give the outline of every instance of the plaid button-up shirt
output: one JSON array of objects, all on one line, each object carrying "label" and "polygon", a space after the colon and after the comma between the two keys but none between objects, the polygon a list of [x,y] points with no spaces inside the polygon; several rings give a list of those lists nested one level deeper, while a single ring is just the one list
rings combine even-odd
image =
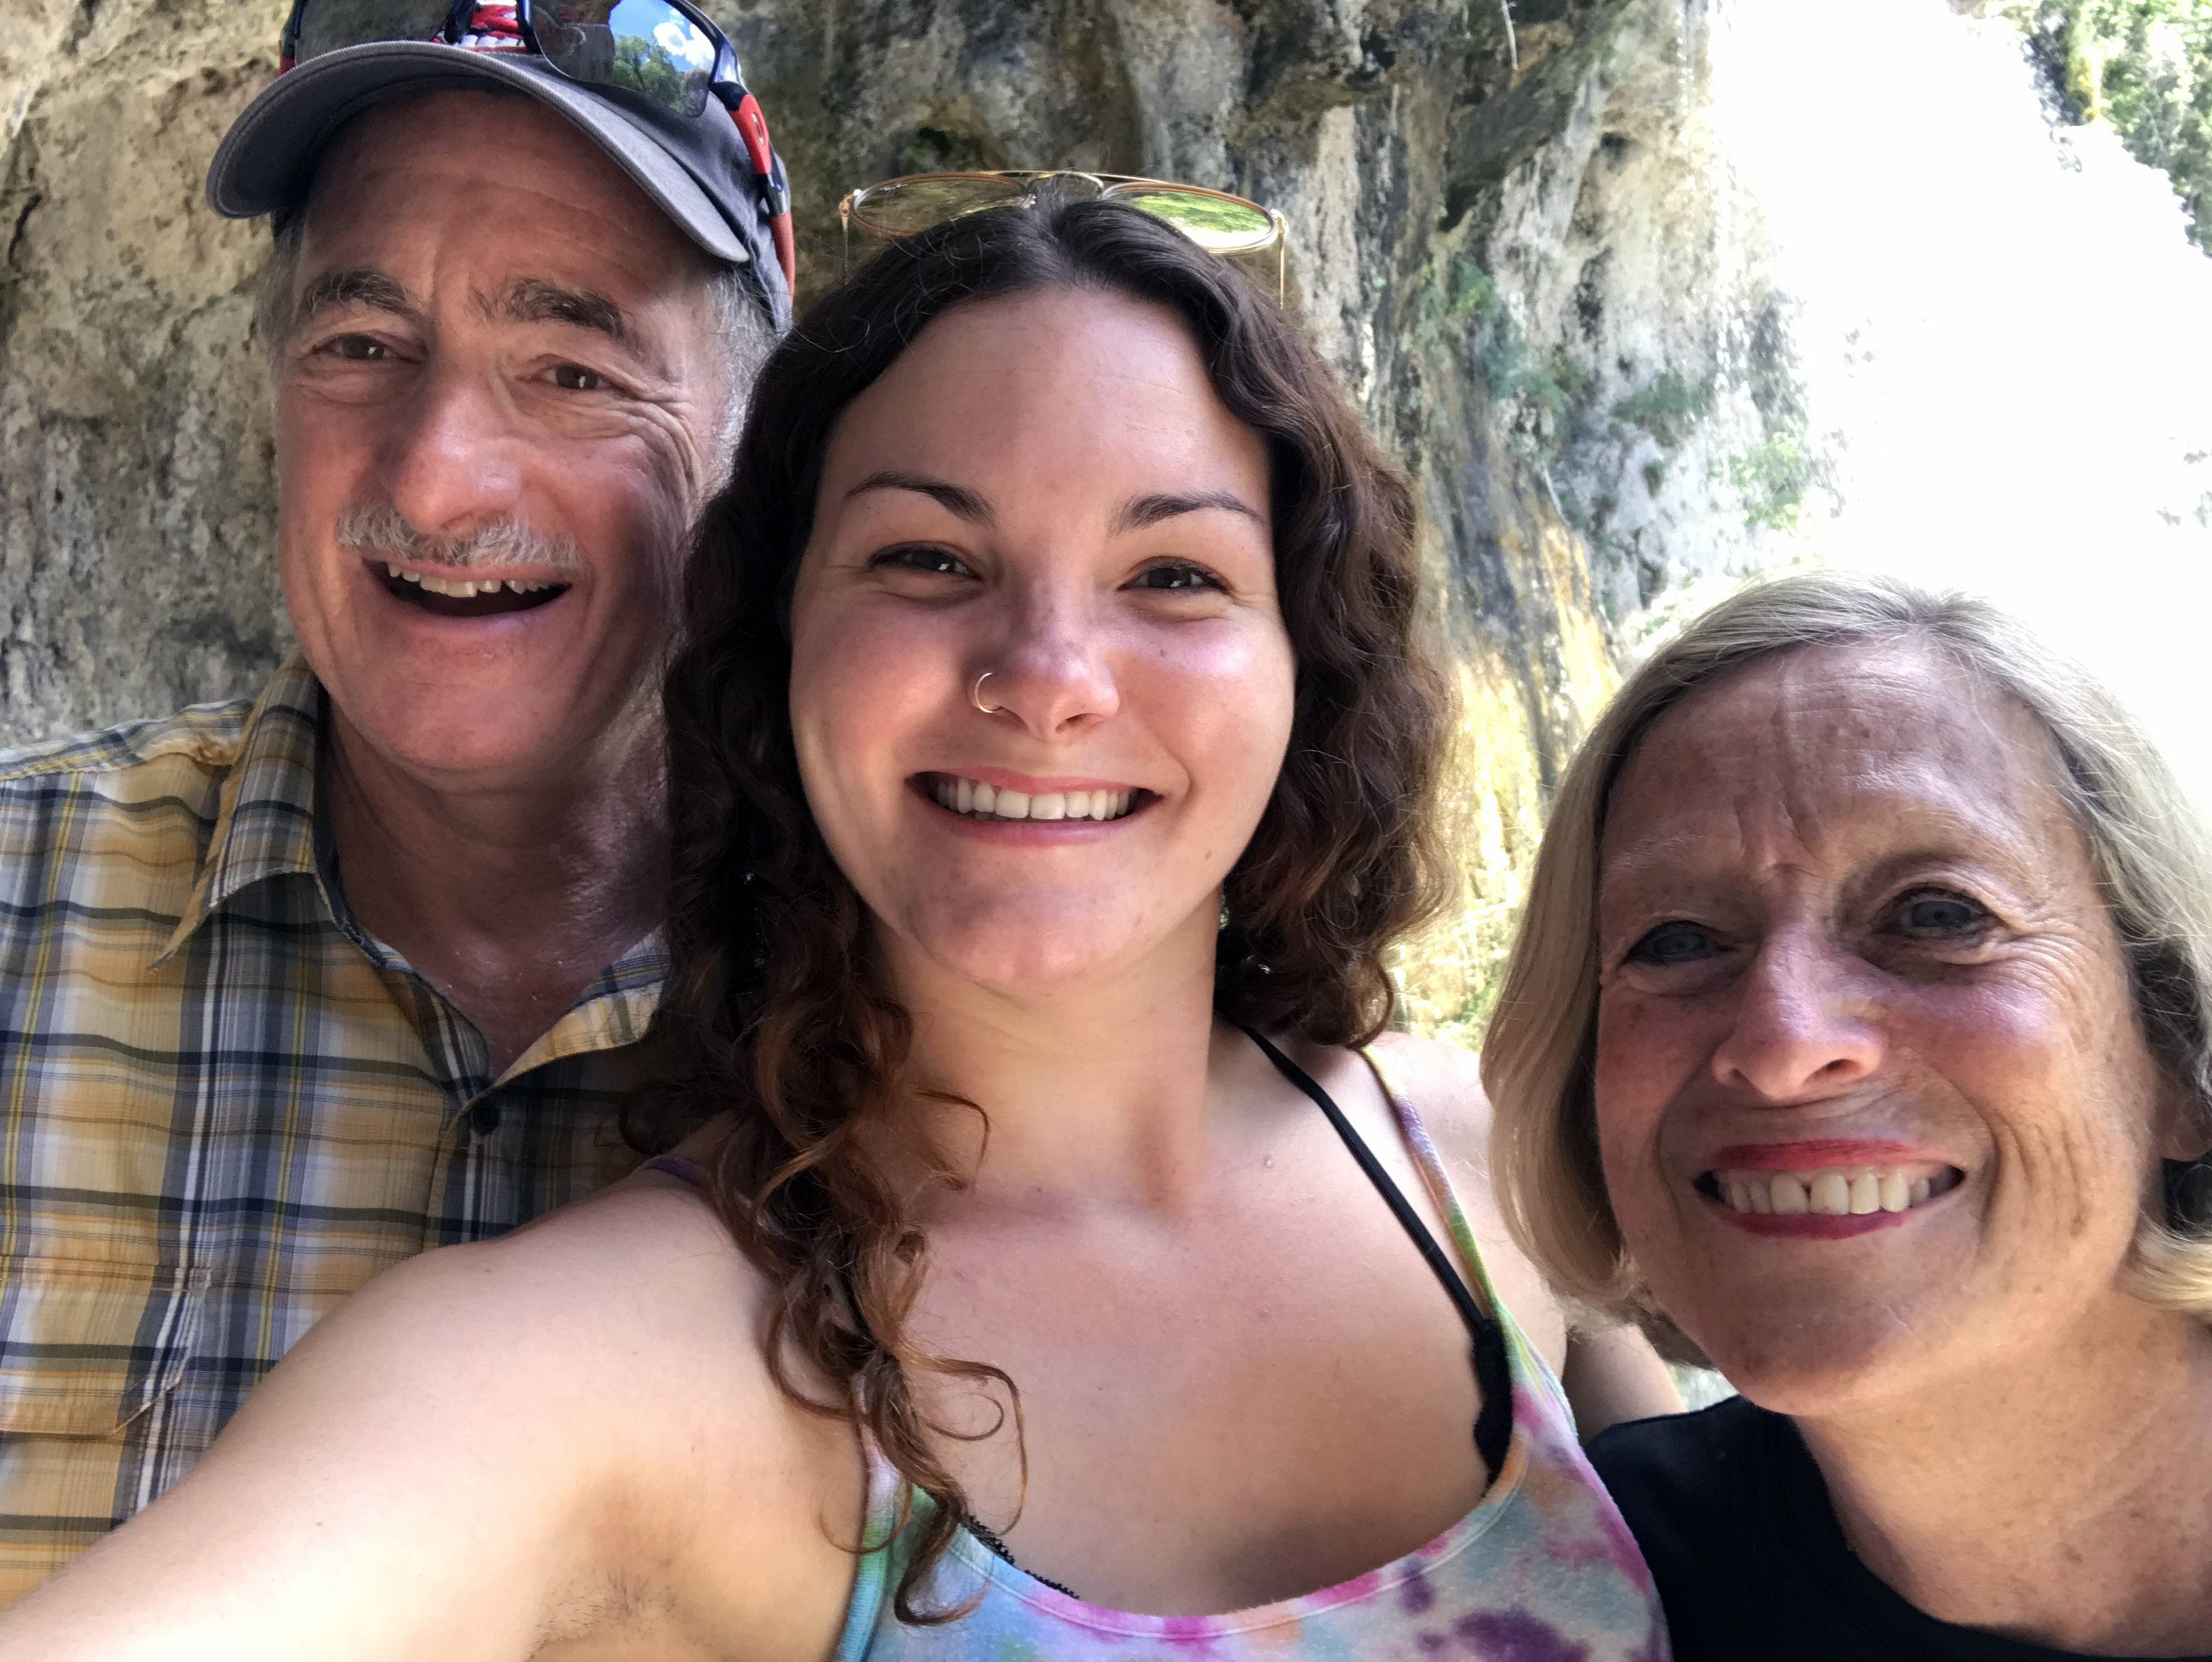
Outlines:
[{"label": "plaid button-up shirt", "polygon": [[656,937],[638,943],[502,1075],[492,1075],[483,1036],[395,953],[361,931],[347,911],[314,807],[320,685],[297,661],[279,672],[257,703],[215,706],[0,756],[0,1604],[14,1598],[161,1493],[203,1452],[252,1386],[319,1317],[381,1269],[428,1247],[496,1235],[629,1169],[612,1111],[632,1083],[665,965]]}]

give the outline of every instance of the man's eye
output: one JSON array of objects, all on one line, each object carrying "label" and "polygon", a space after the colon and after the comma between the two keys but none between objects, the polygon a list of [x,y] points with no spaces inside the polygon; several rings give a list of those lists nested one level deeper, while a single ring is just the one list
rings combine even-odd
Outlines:
[{"label": "man's eye", "polygon": [[1218,590],[1224,587],[1219,579],[1202,567],[1186,562],[1164,562],[1147,568],[1133,581],[1129,587],[1164,592],[1195,592],[1202,590]]},{"label": "man's eye", "polygon": [[1909,934],[1928,937],[1954,938],[1976,933],[1991,920],[1990,912],[1977,903],[1948,892],[1929,890],[1905,895],[1898,904],[1895,914],[1899,926]]},{"label": "man's eye", "polygon": [[601,390],[605,385],[605,379],[598,372],[574,364],[562,364],[556,367],[552,373],[556,385],[565,390],[584,392]]},{"label": "man's eye", "polygon": [[366,335],[349,334],[336,337],[325,343],[322,350],[343,360],[363,362],[380,362],[391,357],[390,349],[383,343]]},{"label": "man's eye", "polygon": [[963,561],[949,549],[933,545],[902,545],[883,551],[869,563],[877,569],[949,575],[972,575]]},{"label": "man's eye", "polygon": [[1663,923],[1646,933],[1628,950],[1627,958],[1632,962],[1663,966],[1693,961],[1709,955],[1717,946],[1711,934],[1701,926],[1679,919]]}]

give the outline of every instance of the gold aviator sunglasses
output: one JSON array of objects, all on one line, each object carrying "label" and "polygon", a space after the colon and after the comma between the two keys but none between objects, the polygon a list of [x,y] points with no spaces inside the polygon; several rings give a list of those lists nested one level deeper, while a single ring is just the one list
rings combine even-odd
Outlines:
[{"label": "gold aviator sunglasses", "polygon": [[1210,253],[1240,261],[1272,253],[1279,303],[1285,297],[1287,225],[1280,214],[1238,197],[1210,189],[1142,177],[1067,170],[994,170],[917,174],[887,180],[848,192],[839,205],[847,266],[854,228],[878,240],[895,240],[970,213],[1032,201],[1036,185],[1052,180],[1072,195],[1114,199],[1145,212],[1168,224]]}]

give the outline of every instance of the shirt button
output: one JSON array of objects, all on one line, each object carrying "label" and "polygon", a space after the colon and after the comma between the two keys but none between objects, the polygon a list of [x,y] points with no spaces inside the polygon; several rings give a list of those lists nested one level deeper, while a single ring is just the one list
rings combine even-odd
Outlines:
[{"label": "shirt button", "polygon": [[499,1107],[492,1102],[478,1102],[469,1111],[468,1122],[472,1131],[478,1136],[489,1136],[497,1130],[501,1117]]}]

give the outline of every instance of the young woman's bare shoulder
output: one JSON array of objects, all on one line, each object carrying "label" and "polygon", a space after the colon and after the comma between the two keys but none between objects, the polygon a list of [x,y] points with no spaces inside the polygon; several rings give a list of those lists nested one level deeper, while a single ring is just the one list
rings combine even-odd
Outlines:
[{"label": "young woman's bare shoulder", "polygon": [[1439,1149],[1455,1166],[1480,1173],[1486,1190],[1489,1168],[1488,1147],[1492,1120],[1490,1105],[1480,1079],[1478,1054],[1446,1039],[1389,1032],[1378,1038],[1370,1048],[1395,1087],[1413,1103]]}]

